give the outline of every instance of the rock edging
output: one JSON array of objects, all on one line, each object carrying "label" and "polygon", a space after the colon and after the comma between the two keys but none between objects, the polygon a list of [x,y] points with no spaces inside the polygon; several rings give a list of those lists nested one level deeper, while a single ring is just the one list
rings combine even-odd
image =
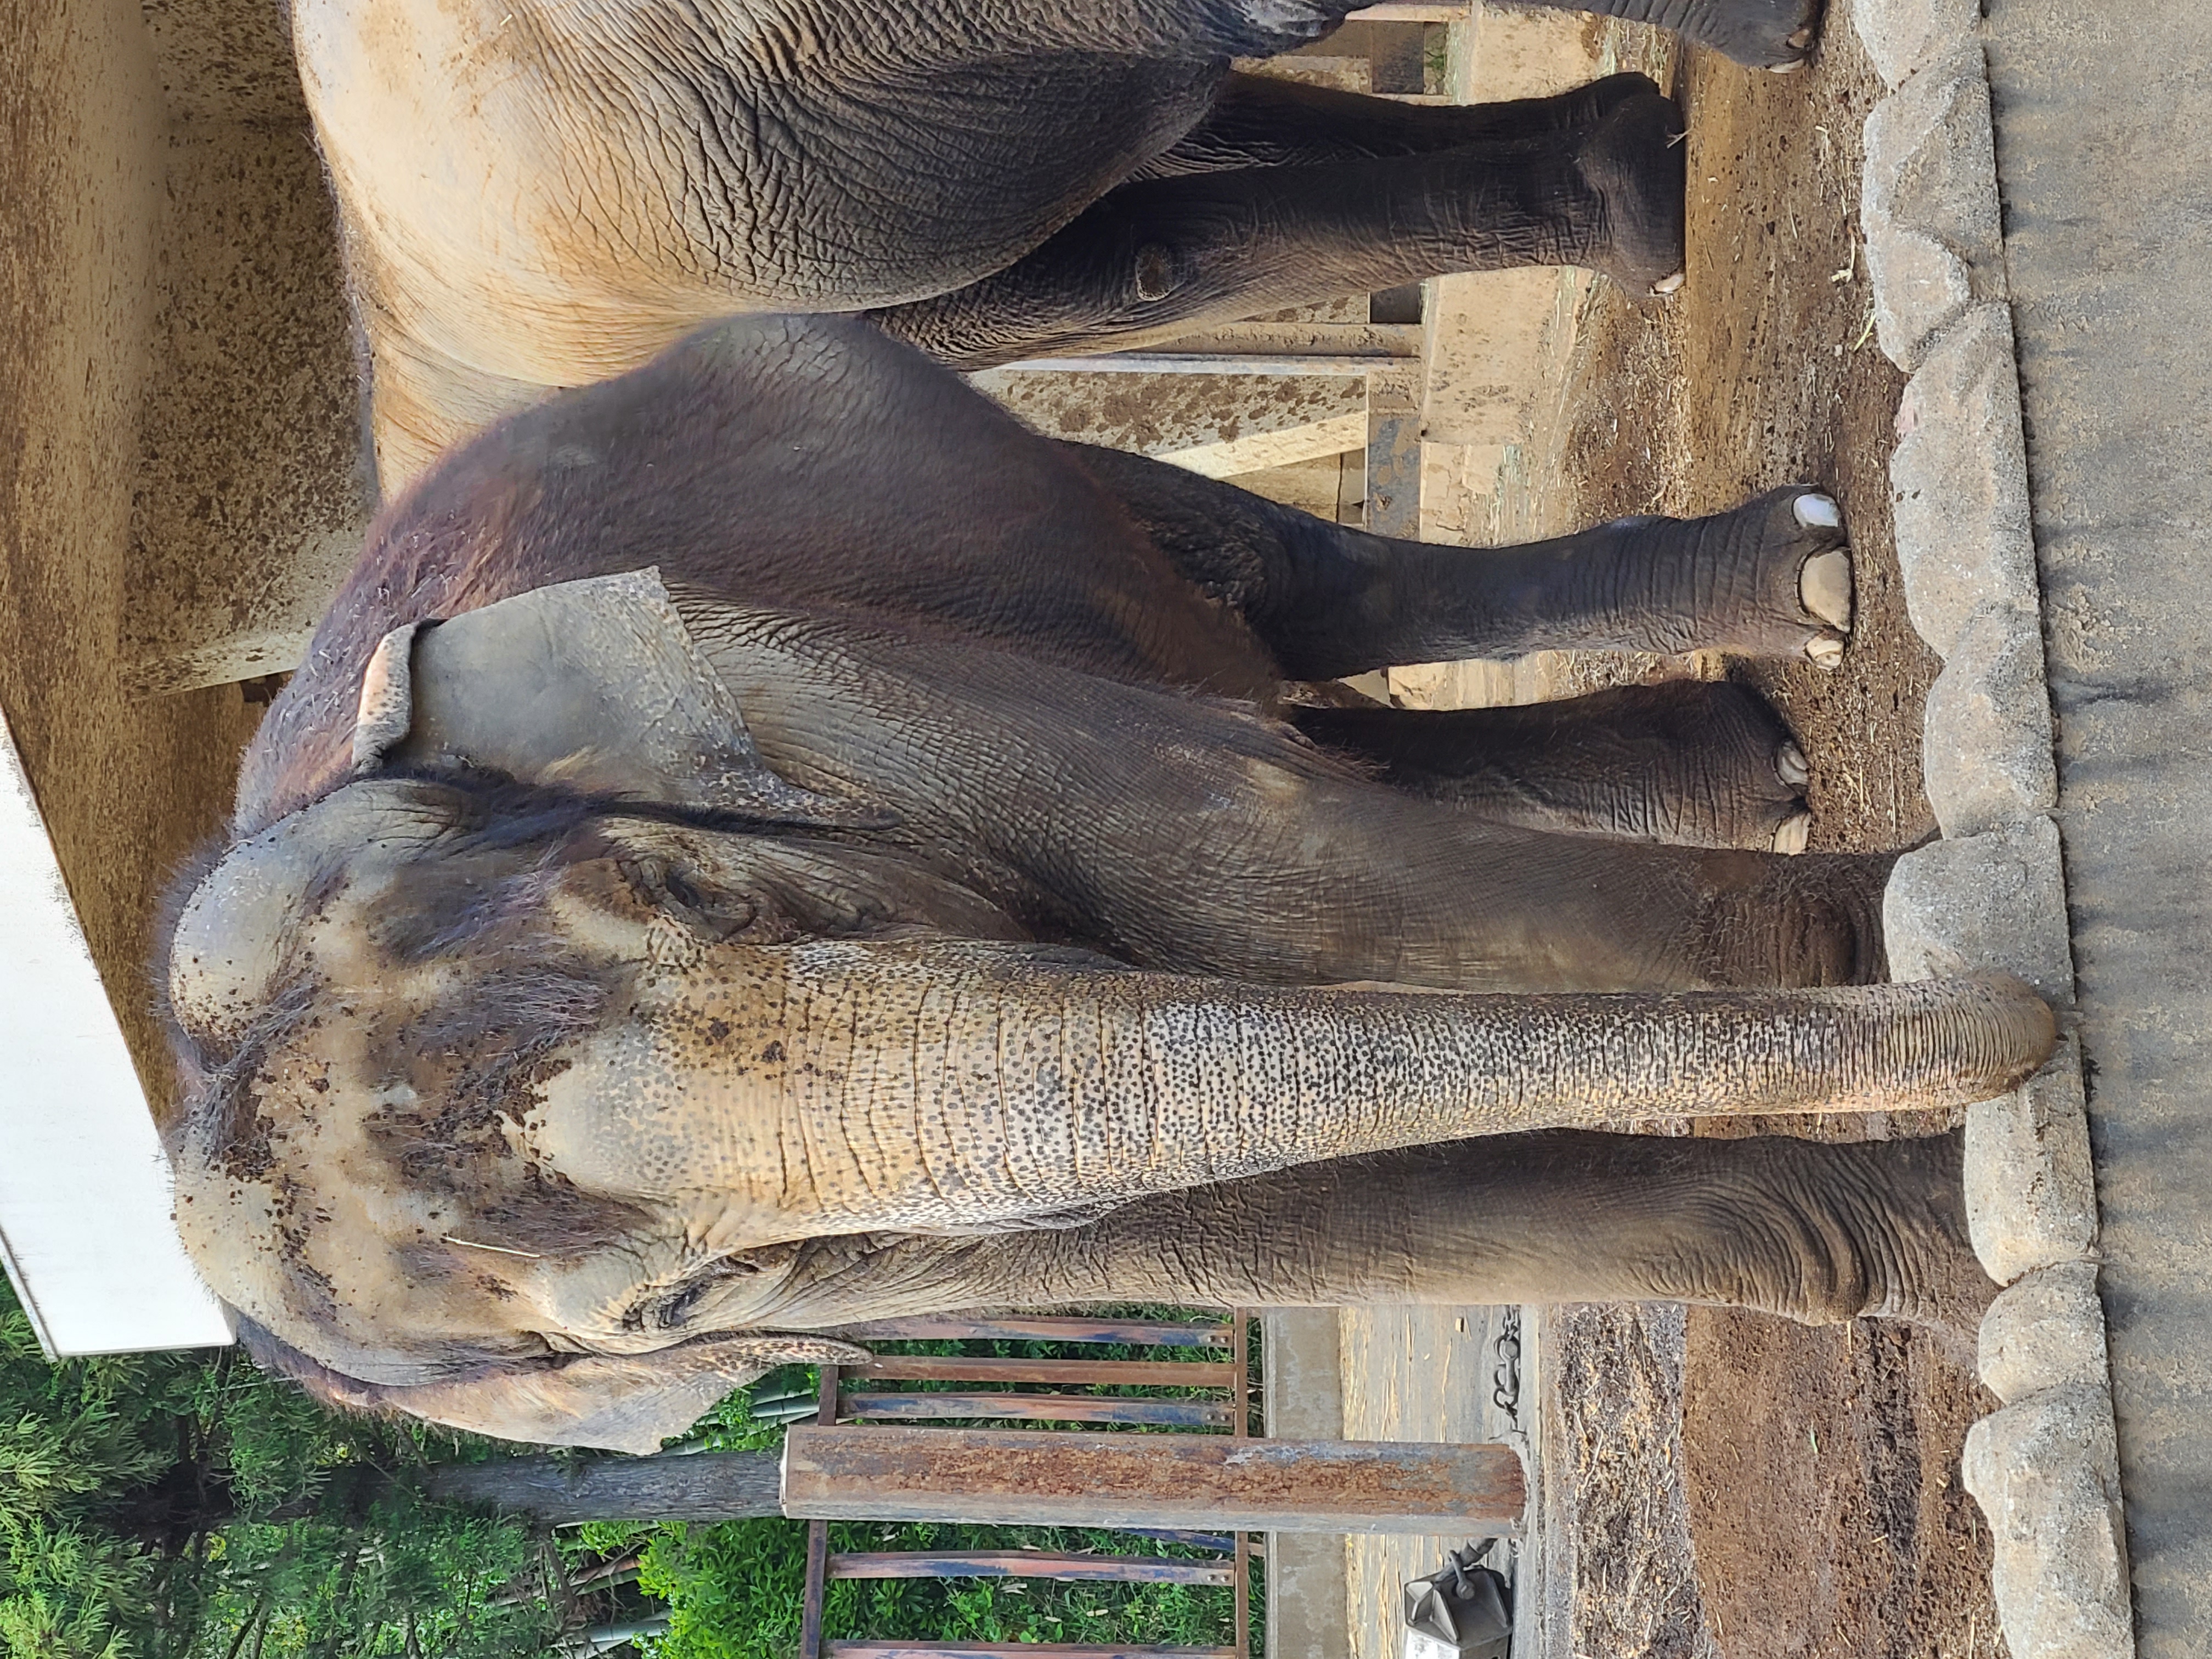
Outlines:
[{"label": "rock edging", "polygon": [[[1881,350],[1911,376],[1900,403],[1891,473],[1899,555],[1911,620],[1945,664],[1929,696],[1923,730],[1928,794],[1945,837],[1899,861],[1884,903],[1893,973],[1902,980],[1987,968],[2018,974],[2063,1007],[2074,992],[2056,807],[2057,785],[2015,358],[2004,268],[1990,107],[1978,0],[1854,0],[1854,25],[1889,91],[1867,120],[1861,215]],[[1972,1242],[1987,1270],[2005,1286],[1980,1329],[1981,1377],[2006,1405],[1969,1432],[1963,1474],[1993,1529],[1995,1596],[2013,1659],[2131,1659],[2135,1650],[2104,1317],[2095,1287],[2097,1216],[2079,1050],[2072,1039],[2021,1089],[1968,1112],[1966,1181]]]}]

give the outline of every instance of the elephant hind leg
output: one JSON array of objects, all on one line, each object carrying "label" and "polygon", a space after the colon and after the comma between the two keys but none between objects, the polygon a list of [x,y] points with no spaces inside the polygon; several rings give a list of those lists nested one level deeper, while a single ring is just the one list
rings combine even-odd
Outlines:
[{"label": "elephant hind leg", "polygon": [[1124,349],[1277,308],[1382,289],[1454,271],[1575,264],[1599,269],[1638,293],[1666,286],[1682,270],[1684,158],[1680,112],[1668,99],[1639,93],[1587,132],[1473,144],[1433,153],[1294,167],[1256,167],[1138,182],[1114,190],[1035,251],[988,277],[933,298],[866,313],[882,329],[957,367],[972,370],[1056,353]]},{"label": "elephant hind leg", "polygon": [[1146,163],[1133,177],[1144,179],[1261,167],[1301,167],[1428,154],[1477,143],[1535,139],[1591,131],[1632,97],[1659,95],[1658,86],[1644,74],[1622,71],[1553,96],[1459,106],[1425,106],[1291,82],[1271,76],[1234,74],[1228,77],[1204,119],[1166,152]]},{"label": "elephant hind leg", "polygon": [[1805,757],[1779,716],[1757,692],[1725,682],[1674,681],[1522,707],[1445,711],[1368,708],[1305,708],[1291,710],[1291,723],[1322,746],[1372,764],[1384,781],[1496,821],[1535,829],[1685,845],[1802,852],[1811,822],[1801,792],[1809,775]]}]

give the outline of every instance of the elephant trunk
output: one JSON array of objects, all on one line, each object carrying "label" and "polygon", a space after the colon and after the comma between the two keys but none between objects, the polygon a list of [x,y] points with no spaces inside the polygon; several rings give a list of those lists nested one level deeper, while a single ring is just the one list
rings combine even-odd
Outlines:
[{"label": "elephant trunk", "polygon": [[2024,984],[1995,978],[1813,991],[1647,994],[1468,995],[1356,988],[1289,988],[1048,963],[1015,951],[920,951],[842,943],[781,951],[773,1078],[750,1068],[745,1111],[759,1148],[745,1163],[782,1171],[773,1206],[820,1227],[957,1229],[1002,1225],[1318,1161],[1477,1135],[1595,1125],[1632,1115],[1888,1110],[1966,1103],[2004,1091],[2039,1066],[2055,1039],[2051,1012]]}]

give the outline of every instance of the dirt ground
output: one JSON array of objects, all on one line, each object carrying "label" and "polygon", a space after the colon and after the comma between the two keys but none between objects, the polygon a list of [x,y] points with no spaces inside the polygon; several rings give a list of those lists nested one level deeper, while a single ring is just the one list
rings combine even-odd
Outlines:
[{"label": "dirt ground", "polygon": [[[1826,486],[1844,505],[1857,554],[1858,624],[1844,665],[1831,674],[1806,665],[1732,667],[1784,710],[1812,760],[1814,850],[1902,849],[1935,833],[1921,781],[1921,709],[1938,662],[1910,629],[1894,556],[1886,467],[1901,377],[1875,349],[1865,261],[1856,235],[1861,128],[1880,88],[1844,18],[1834,17],[1812,70],[1788,76],[1747,73],[1698,53],[1683,63],[1675,86],[1689,112],[1689,264],[1685,289],[1669,302],[1638,301],[1600,284],[1583,328],[1561,478],[1583,521],[1632,512],[1711,512],[1774,484],[1801,480]],[[1929,1335],[1886,1322],[1815,1332],[1754,1315],[1693,1308],[1686,1319],[1681,1444],[1689,1532],[1705,1630],[1693,1634],[1686,1608],[1651,1629],[1650,1653],[1695,1654],[1708,1638],[1724,1659],[1995,1659],[2005,1653],[1989,1589],[1989,1542],[1958,1474],[1966,1429],[1996,1403]],[[1857,1120],[1767,1126],[1814,1134],[1917,1133],[1948,1125]]]}]

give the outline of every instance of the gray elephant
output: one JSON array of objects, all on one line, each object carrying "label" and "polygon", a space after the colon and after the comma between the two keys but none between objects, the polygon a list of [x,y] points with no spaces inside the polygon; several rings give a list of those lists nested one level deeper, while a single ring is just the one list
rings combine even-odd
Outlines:
[{"label": "gray elephant", "polygon": [[[557,0],[295,0],[294,37],[307,98],[337,195],[372,379],[372,410],[383,482],[394,493],[454,440],[544,394],[632,368],[700,325],[740,312],[866,312],[885,331],[968,368],[1063,350],[1130,347],[1210,323],[1454,271],[1530,264],[1593,264],[1639,289],[1671,287],[1682,271],[1683,155],[1679,113],[1646,76],[1620,74],[1559,97],[1462,108],[1421,107],[1231,72],[1234,58],[1276,53],[1327,34],[1356,0],[628,0],[583,8]],[[1609,0],[1589,9],[1668,24],[1758,63],[1792,64],[1808,48],[1818,0]]]},{"label": "gray elephant", "polygon": [[[928,359],[850,319],[747,318],[719,325],[639,372],[550,400],[458,450],[388,514],[246,757],[230,844],[181,884],[162,974],[186,1103],[173,1136],[181,1230],[259,1354],[330,1397],[524,1439],[648,1449],[725,1390],[779,1359],[847,1356],[841,1326],[921,1311],[1133,1299],[1240,1304],[1667,1297],[1743,1304],[1815,1322],[1875,1313],[1970,1322],[1993,1292],[1966,1242],[1956,1139],[1865,1144],[1628,1139],[1577,1128],[1635,1114],[1929,1105],[1988,1097],[2035,1067],[2053,1040],[2049,1011],[2011,981],[1880,987],[1881,857],[1795,856],[1590,833],[1664,833],[1680,804],[1608,796],[1711,793],[1766,835],[1732,716],[1673,708],[1689,737],[1662,768],[1602,781],[1534,744],[1484,758],[1484,717],[1298,708],[1285,681],[1449,652],[1693,641],[1787,650],[1818,625],[1799,605],[1801,568],[1840,540],[1823,497],[1799,489],[1700,522],[1644,520],[1480,559],[1342,530],[1142,459],[1059,446],[1027,431]],[[1610,705],[1558,716],[1575,728],[1658,719]]]}]

